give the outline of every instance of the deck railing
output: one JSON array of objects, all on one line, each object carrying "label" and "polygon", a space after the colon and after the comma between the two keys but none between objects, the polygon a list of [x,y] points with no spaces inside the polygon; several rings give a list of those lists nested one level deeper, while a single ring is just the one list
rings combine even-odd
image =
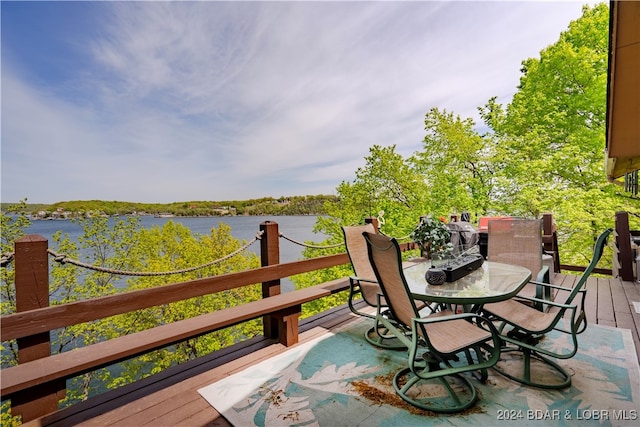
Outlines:
[{"label": "deck railing", "polygon": [[[629,221],[629,216],[628,212],[616,212],[615,231],[614,260],[614,268],[617,269],[622,280],[629,281],[634,281],[634,268],[638,270],[636,263],[636,257],[640,254],[636,254],[632,246],[632,239],[640,240],[640,230],[630,230]],[[636,277],[640,277],[640,270],[636,272]],[[636,248],[639,245],[635,244]]]},{"label": "deck railing", "polygon": [[[277,222],[267,221],[260,224],[261,236],[261,268],[166,285],[149,289],[126,292],[98,298],[53,306],[49,306],[49,260],[48,241],[40,235],[25,236],[15,242],[14,262],[17,312],[0,318],[1,341],[17,340],[19,365],[1,370],[2,399],[12,399],[12,415],[21,415],[24,422],[57,410],[59,400],[65,396],[67,379],[160,348],[259,317],[263,319],[265,337],[276,339],[287,346],[297,342],[299,317],[303,303],[346,290],[350,287],[346,278],[304,289],[280,294],[280,279],[295,275],[349,263],[347,252],[287,263],[279,263],[279,232]],[[51,354],[50,332],[57,329],[161,305],[251,285],[262,283],[262,299],[239,306],[157,327],[133,334],[55,355]],[[411,249],[414,245],[404,243],[403,249]]]}]

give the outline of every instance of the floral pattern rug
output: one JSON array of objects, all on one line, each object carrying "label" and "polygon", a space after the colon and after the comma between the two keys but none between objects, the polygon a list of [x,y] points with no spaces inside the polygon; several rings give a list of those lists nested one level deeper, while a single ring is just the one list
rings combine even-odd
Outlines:
[{"label": "floral pattern rug", "polygon": [[[395,394],[391,381],[395,372],[406,366],[406,352],[377,349],[367,343],[362,336],[370,323],[362,319],[339,331],[292,348],[283,353],[199,390],[200,394],[234,426],[409,426],[416,425],[497,426],[501,425],[570,426],[598,425],[605,426],[640,426],[640,369],[630,331],[591,324],[579,338],[580,348],[577,356],[558,362],[573,374],[571,387],[563,390],[543,390],[525,387],[491,371],[487,383],[474,382],[479,394],[478,404],[463,413],[451,415],[430,413],[407,405]],[[566,349],[569,343],[565,334],[551,333],[545,339],[545,345]]]}]

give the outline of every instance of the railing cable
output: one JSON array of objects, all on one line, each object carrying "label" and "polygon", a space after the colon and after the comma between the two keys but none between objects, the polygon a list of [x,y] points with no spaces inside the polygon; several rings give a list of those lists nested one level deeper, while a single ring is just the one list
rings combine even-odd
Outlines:
[{"label": "railing cable", "polygon": [[[157,272],[140,272],[121,270],[92,265],[75,259],[70,258],[65,254],[60,254],[48,248],[48,253],[53,257],[55,261],[61,264],[69,263],[84,268],[96,271],[125,276],[157,276],[178,274],[182,274],[209,267],[224,261],[232,257],[245,250],[261,238],[264,231],[259,231],[256,235],[253,240],[237,250],[221,258],[202,265],[173,271]],[[280,232],[278,236],[292,243],[305,247],[313,249],[329,249],[344,246],[344,242],[330,245],[314,245],[298,241],[289,237]],[[0,267],[4,267],[11,263],[14,258],[15,252],[7,252],[0,255]],[[396,239],[403,240],[412,237],[409,235]]]},{"label": "railing cable", "polygon": [[63,264],[67,263],[91,270],[123,276],[160,276],[167,275],[182,274],[205,268],[217,264],[230,258],[245,250],[257,241],[261,239],[264,232],[260,231],[256,235],[253,240],[249,242],[237,250],[225,256],[202,265],[172,271],[158,272],[139,272],[113,269],[89,264],[70,258],[66,255],[57,253],[55,251],[48,249],[48,253],[53,256],[55,261]]},{"label": "railing cable", "polygon": [[[411,234],[408,234],[408,235],[401,237],[396,237],[397,242],[398,241],[401,241],[411,239]],[[386,234],[380,230],[378,230],[380,234],[381,234],[387,237],[393,237]]]},{"label": "railing cable", "polygon": [[331,245],[322,246],[318,245],[313,245],[297,241],[288,237],[282,233],[280,233],[279,236],[284,239],[289,241],[292,243],[302,246],[314,249],[326,249],[335,248],[340,246],[344,246],[344,242],[339,243]]},{"label": "railing cable", "polygon": [[[346,245],[344,242],[336,243],[338,244],[319,246],[321,245],[314,245],[301,242],[295,240],[287,236],[280,232],[279,236],[284,239],[292,243],[309,248],[316,249],[330,249]],[[396,238],[399,241],[411,238],[411,235],[407,235],[407,236]],[[380,231],[380,234],[386,235]]]},{"label": "railing cable", "polygon": [[13,259],[15,254],[14,252],[6,252],[8,253],[3,253],[0,257],[0,267],[4,267],[10,263]]}]

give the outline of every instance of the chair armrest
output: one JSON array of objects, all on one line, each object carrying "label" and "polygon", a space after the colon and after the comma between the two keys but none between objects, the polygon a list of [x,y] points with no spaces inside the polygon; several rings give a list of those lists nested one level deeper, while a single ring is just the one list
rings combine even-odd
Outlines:
[{"label": "chair armrest", "polygon": [[[552,285],[552,287],[560,291],[571,292],[575,289],[574,288],[570,288],[557,285]],[[586,288],[582,287],[578,292],[582,293],[586,293]]]},{"label": "chair armrest", "polygon": [[553,301],[541,299],[533,297],[526,296],[522,296],[518,295],[518,300],[525,300],[540,304],[548,305],[562,309],[577,309],[577,305],[571,305],[560,303]]},{"label": "chair armrest", "polygon": [[350,279],[354,281],[361,282],[373,283],[377,283],[377,281],[376,280],[361,278],[357,276],[349,276]]},{"label": "chair armrest", "polygon": [[[573,288],[569,288],[558,285],[536,281],[530,281],[529,283],[535,284],[539,286],[546,287],[569,292],[573,291]],[[580,292],[586,292],[586,289],[582,288],[581,290],[580,288]]]},{"label": "chair armrest", "polygon": [[538,273],[535,283],[538,284],[549,284],[550,282],[550,275],[549,268],[547,265],[543,265],[539,272]]},{"label": "chair armrest", "polygon": [[[549,269],[547,265],[543,265],[539,272],[535,281],[529,281],[536,285],[536,292],[535,297],[539,299],[552,300],[551,289],[545,285],[550,284],[550,278]],[[538,303],[534,306],[539,310],[542,310],[542,306]]]}]

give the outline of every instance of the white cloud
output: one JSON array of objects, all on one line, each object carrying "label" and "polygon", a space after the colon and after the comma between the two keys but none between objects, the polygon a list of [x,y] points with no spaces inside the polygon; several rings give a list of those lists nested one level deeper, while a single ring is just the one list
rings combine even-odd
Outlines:
[{"label": "white cloud", "polygon": [[506,103],[518,86],[520,63],[555,41],[571,20],[581,16],[579,2],[164,2],[115,2],[102,5],[109,11],[98,22],[108,22],[91,34],[73,34],[75,39],[87,38],[84,59],[61,86],[46,87],[14,72],[20,65],[2,64],[2,201],[15,201],[26,196],[33,202],[91,198],[142,201],[216,200],[301,194],[332,193],[341,180],[350,179],[372,145],[395,145],[406,156],[421,146],[424,114],[433,107],[443,108],[465,117],[478,117],[476,109],[496,94]]}]

